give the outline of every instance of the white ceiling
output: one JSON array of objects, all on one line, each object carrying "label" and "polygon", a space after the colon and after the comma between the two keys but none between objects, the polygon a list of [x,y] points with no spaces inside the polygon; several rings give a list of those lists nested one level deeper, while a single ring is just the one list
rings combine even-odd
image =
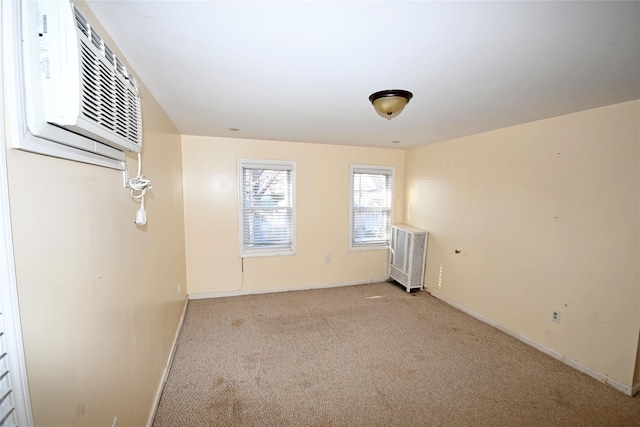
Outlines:
[{"label": "white ceiling", "polygon": [[[370,2],[234,1],[89,1],[88,5],[112,37],[140,78],[160,103],[182,134],[335,144],[405,148],[624,101],[640,98],[640,2],[417,2],[383,1]],[[389,122],[376,114],[367,98],[371,93],[386,89],[406,89],[415,95],[402,114]]]}]

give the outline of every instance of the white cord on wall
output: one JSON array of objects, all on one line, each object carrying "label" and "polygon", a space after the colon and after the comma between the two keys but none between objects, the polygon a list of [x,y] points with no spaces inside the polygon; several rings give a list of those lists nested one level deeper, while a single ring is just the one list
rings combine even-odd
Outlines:
[{"label": "white cord on wall", "polygon": [[138,153],[138,172],[136,177],[132,178],[129,182],[131,189],[130,193],[132,198],[141,200],[141,207],[137,210],[135,223],[138,225],[142,225],[146,224],[147,217],[146,216],[146,212],[144,208],[144,202],[145,194],[147,189],[152,189],[151,182],[148,178],[142,175],[141,153]]}]

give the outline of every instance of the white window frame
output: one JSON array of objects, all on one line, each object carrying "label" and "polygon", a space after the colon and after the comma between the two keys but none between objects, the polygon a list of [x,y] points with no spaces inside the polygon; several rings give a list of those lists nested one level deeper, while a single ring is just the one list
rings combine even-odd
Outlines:
[{"label": "white window frame", "polygon": [[[295,255],[296,250],[296,161],[269,160],[239,159],[237,163],[238,193],[238,218],[239,240],[239,247],[240,257],[244,258],[268,256],[280,256]],[[292,184],[291,192],[292,196],[291,217],[292,236],[291,245],[287,247],[266,248],[254,248],[246,247],[244,241],[244,188],[243,173],[245,168],[271,169],[274,170],[292,170]]]},{"label": "white window frame", "polygon": [[370,165],[350,164],[350,181],[349,204],[349,251],[372,250],[381,250],[390,248],[390,241],[373,244],[369,243],[363,244],[354,244],[353,228],[354,208],[354,173],[365,173],[390,175],[391,183],[391,202],[389,228],[389,240],[390,238],[391,226],[393,222],[394,208],[395,169],[393,166],[380,166]]}]

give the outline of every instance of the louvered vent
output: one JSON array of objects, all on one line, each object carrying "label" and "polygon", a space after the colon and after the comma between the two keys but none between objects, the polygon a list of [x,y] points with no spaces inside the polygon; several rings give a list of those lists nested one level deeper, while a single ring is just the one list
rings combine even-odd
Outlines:
[{"label": "louvered vent", "polygon": [[79,36],[81,61],[81,113],[84,118],[93,122],[102,128],[136,145],[142,145],[142,124],[141,103],[135,80],[128,72],[124,65],[74,5],[75,20]]},{"label": "louvered vent", "polygon": [[4,331],[4,321],[3,323],[4,314],[0,312],[0,426],[4,426],[15,425],[16,421],[14,401],[13,390],[9,373],[9,358],[6,349],[6,339]]}]

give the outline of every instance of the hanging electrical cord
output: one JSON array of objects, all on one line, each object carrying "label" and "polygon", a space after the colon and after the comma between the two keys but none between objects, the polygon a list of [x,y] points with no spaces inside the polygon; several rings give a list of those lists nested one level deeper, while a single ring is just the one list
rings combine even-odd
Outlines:
[{"label": "hanging electrical cord", "polygon": [[138,225],[142,225],[146,224],[147,217],[146,216],[146,212],[144,206],[144,201],[146,190],[152,188],[150,179],[142,175],[141,153],[138,153],[138,172],[136,177],[132,178],[129,182],[131,189],[130,193],[132,198],[141,201],[141,205],[136,214],[136,218],[135,223]]}]

